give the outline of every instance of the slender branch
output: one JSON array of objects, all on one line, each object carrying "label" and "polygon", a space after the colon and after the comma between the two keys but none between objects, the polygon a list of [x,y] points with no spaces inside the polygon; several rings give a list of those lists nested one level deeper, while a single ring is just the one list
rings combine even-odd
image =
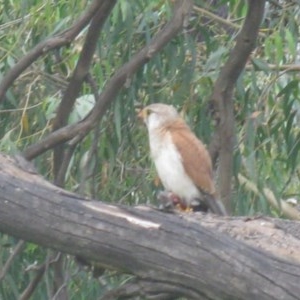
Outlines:
[{"label": "slender branch", "polygon": [[27,160],[31,160],[59,144],[66,142],[70,140],[76,136],[80,135],[81,131],[83,133],[89,132],[93,128],[93,124],[90,119],[86,119],[86,120],[78,123],[66,126],[50,134],[46,137],[40,141],[30,146],[23,151],[23,155]]},{"label": "slender branch", "polygon": [[244,176],[243,175],[239,173],[237,177],[240,185],[244,186],[247,190],[251,191],[256,195],[264,195],[270,205],[276,209],[283,214],[287,218],[300,221],[300,212],[287,203],[281,199],[276,199],[275,195],[274,194],[271,190],[267,188],[263,188],[262,192],[260,191],[256,185]]},{"label": "slender branch", "polygon": [[0,274],[0,281],[2,281],[9,269],[11,265],[14,260],[15,257],[23,250],[25,246],[25,242],[22,240],[20,240],[17,244],[13,251],[4,265]]},{"label": "slender branch", "polygon": [[[78,62],[70,82],[59,106],[57,112],[55,119],[53,121],[53,131],[54,131],[66,125],[70,114],[76,99],[78,96],[83,82],[87,76],[98,41],[100,33],[106,20],[114,6],[115,6],[116,0],[112,0],[110,1],[102,1],[102,5],[99,6],[91,22]],[[56,177],[59,172],[62,176],[63,175],[60,171],[61,164],[64,160],[64,146],[61,145],[54,148],[54,176]]]},{"label": "slender branch", "polygon": [[[204,15],[213,20],[216,22],[220,23],[232,28],[239,30],[241,29],[241,26],[234,23],[233,22],[223,18],[203,8],[202,8],[195,5],[193,6],[193,10]],[[267,36],[264,33],[260,32],[259,31],[259,36],[263,37]]]},{"label": "slender branch", "polygon": [[20,297],[20,300],[25,300],[30,299],[36,288],[42,279],[45,272],[49,266],[50,265],[56,263],[60,255],[59,256],[51,258],[50,261],[48,258],[46,262],[41,265],[35,267],[36,274],[35,275],[33,279],[22,293]]},{"label": "slender branch", "polygon": [[174,6],[174,12],[172,18],[164,27],[152,40],[149,45],[144,47],[141,51],[134,55],[131,60],[120,68],[113,76],[106,86],[91,115],[93,123],[100,118],[102,118],[109,105],[124,85],[134,74],[137,70],[145,64],[156,54],[175,36],[176,36],[181,29],[183,25],[185,18],[192,8],[192,0],[182,0],[184,1],[177,0]]},{"label": "slender branch", "polygon": [[77,98],[83,82],[88,74],[88,73],[93,56],[95,52],[99,36],[105,22],[116,2],[116,0],[112,1],[104,1],[98,8],[93,18],[89,27],[83,47],[77,64],[69,84],[58,108],[56,116],[53,122],[53,130],[60,128],[66,124],[74,103]]},{"label": "slender branch", "polygon": [[[267,67],[268,71],[272,71],[279,72],[277,71],[294,72],[299,72],[300,70],[300,64],[281,64],[283,65],[270,64],[266,63],[266,69]],[[250,65],[248,69],[248,66],[246,69],[254,70],[253,69],[252,65],[251,67]]]},{"label": "slender branch", "polygon": [[36,288],[42,279],[46,269],[45,263],[38,268],[36,273],[33,279],[30,283],[22,293],[19,299],[22,300],[26,300],[30,299]]},{"label": "slender branch", "polygon": [[88,24],[100,5],[104,1],[94,0],[85,13],[80,17],[78,21],[74,23],[71,27],[59,34],[46,40],[41,42],[17,62],[15,66],[5,75],[0,84],[0,103],[4,101],[6,93],[9,88],[22,72],[41,56],[56,48],[69,44],[78,34]]},{"label": "slender branch", "polygon": [[218,174],[220,195],[229,213],[231,210],[231,182],[233,166],[233,152],[235,140],[234,127],[234,116],[233,93],[234,86],[239,76],[244,68],[251,53],[255,46],[259,28],[263,17],[265,2],[264,0],[248,0],[248,11],[242,28],[236,40],[236,45],[232,50],[226,63],[220,72],[219,76],[215,84],[211,100],[211,102],[216,113],[215,116],[218,126],[216,131],[212,139],[210,147],[210,151],[214,162],[219,155],[219,176]]},{"label": "slender branch", "polygon": [[[55,177],[54,181],[55,185],[62,187],[64,186],[65,176],[66,173],[69,166],[69,164],[76,148],[79,143],[81,142],[84,137],[83,135],[77,135],[71,140],[65,148],[62,155],[63,159],[61,162],[61,164],[58,169],[58,173],[54,175],[56,176]],[[57,149],[58,147],[54,148]]]},{"label": "slender branch", "polygon": [[69,298],[68,293],[65,276],[64,271],[64,266],[65,256],[64,254],[63,256],[61,252],[58,252],[57,255],[58,258],[56,262],[52,264],[52,269],[54,274],[53,287],[52,286],[53,291],[53,295],[52,299],[55,300],[68,300]]},{"label": "slender branch", "polygon": [[236,24],[221,17],[203,8],[199,7],[195,5],[194,4],[193,9],[195,11],[204,15],[205,15],[211,19],[215,21],[225,25],[229,27],[231,27],[237,30],[238,30],[242,27],[241,26]]},{"label": "slender branch", "polygon": [[[88,179],[92,177],[93,184],[91,184],[91,194],[94,198],[96,194],[95,192],[95,188],[97,185],[95,181],[95,175],[97,170],[99,170],[99,166],[98,149],[98,144],[100,136],[100,131],[101,129],[100,124],[100,120],[95,126],[93,135],[92,144],[88,152],[87,158],[85,161],[84,166],[81,173],[80,180],[79,189],[78,187],[79,194],[83,195]],[[94,99],[99,99],[99,89],[94,79],[88,74],[86,80],[89,84],[94,95]]]},{"label": "slender branch", "polygon": [[151,42],[131,58],[131,60],[117,70],[116,72],[108,82],[90,114],[82,121],[78,123],[64,127],[50,134],[44,139],[29,147],[23,153],[26,158],[30,160],[59,144],[67,141],[78,135],[86,135],[101,119],[109,105],[110,105],[125,84],[128,79],[134,75],[136,71],[144,65],[168,43],[181,30],[185,18],[188,14],[192,7],[192,0],[177,0],[175,4],[174,13],[172,18],[160,32],[153,38]]}]

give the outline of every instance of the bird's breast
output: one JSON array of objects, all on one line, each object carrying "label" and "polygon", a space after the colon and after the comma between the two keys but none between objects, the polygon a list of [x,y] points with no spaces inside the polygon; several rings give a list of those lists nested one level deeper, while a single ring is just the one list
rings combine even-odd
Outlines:
[{"label": "bird's breast", "polygon": [[181,156],[175,145],[172,140],[171,132],[164,132],[159,134],[159,132],[154,132],[153,134],[149,133],[149,137],[151,154],[153,160],[155,164],[156,169],[159,176],[165,189],[172,192],[178,196],[185,199],[188,202],[195,198],[199,197],[199,191],[193,182],[186,173],[183,165]]}]

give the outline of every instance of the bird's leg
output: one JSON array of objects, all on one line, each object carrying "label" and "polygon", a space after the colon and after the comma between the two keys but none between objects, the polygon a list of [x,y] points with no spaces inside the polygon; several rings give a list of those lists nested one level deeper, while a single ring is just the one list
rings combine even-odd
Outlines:
[{"label": "bird's leg", "polygon": [[187,205],[186,201],[175,194],[171,193],[171,195],[170,196],[174,206],[179,210],[185,212],[189,212],[193,211],[193,208],[189,205]]},{"label": "bird's leg", "polygon": [[187,204],[181,202],[179,205],[178,203],[176,207],[179,209],[177,210],[179,210],[186,213],[195,211],[192,209],[194,208],[188,205],[185,205]]},{"label": "bird's leg", "polygon": [[183,212],[189,212],[193,211],[193,206],[187,204],[185,200],[181,198],[177,195],[169,191],[164,190],[166,191],[160,191],[157,196],[158,202],[159,200],[159,209],[164,210],[171,210],[175,208],[176,209]]}]

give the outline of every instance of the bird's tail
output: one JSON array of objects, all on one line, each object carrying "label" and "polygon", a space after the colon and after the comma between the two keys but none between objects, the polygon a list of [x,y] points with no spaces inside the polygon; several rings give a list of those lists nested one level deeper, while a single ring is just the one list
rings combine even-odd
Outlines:
[{"label": "bird's tail", "polygon": [[222,202],[213,195],[209,194],[205,194],[204,196],[205,200],[206,203],[212,213],[225,216],[225,215],[229,215],[228,214],[226,210],[225,207]]}]

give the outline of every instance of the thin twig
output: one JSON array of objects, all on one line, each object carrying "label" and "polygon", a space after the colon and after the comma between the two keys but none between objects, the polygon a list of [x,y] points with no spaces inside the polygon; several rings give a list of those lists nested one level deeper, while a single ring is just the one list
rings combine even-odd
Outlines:
[{"label": "thin twig", "polygon": [[[200,13],[219,23],[223,24],[229,27],[231,27],[237,30],[239,30],[242,28],[241,26],[236,24],[231,21],[225,19],[203,8],[194,5],[193,8],[196,12]],[[260,32],[258,33],[260,37],[266,37],[266,35],[262,32]]]},{"label": "thin twig", "polygon": [[281,199],[276,199],[275,195],[274,195],[273,191],[268,188],[263,188],[261,192],[256,185],[240,173],[238,175],[238,180],[240,185],[242,185],[248,190],[252,191],[255,195],[259,196],[260,195],[264,195],[267,200],[269,204],[277,210],[281,212],[284,216],[290,218],[288,219],[296,220],[300,221],[300,212],[296,209],[294,208],[283,200]]},{"label": "thin twig", "polygon": [[22,293],[20,297],[20,300],[25,300],[30,299],[36,288],[40,282],[43,277],[44,274],[50,264],[53,264],[57,262],[60,256],[58,255],[57,255],[54,257],[46,260],[46,262],[41,265],[37,266],[34,268],[36,272],[36,273],[33,279]]},{"label": "thin twig", "polygon": [[[82,196],[84,193],[85,187],[88,179],[92,176],[92,180],[95,181],[95,177],[94,175],[98,171],[99,165],[97,153],[98,153],[98,144],[100,136],[100,123],[101,121],[99,120],[95,127],[94,132],[94,136],[93,140],[92,145],[88,153],[86,161],[82,171],[79,187],[79,192]],[[89,73],[86,79],[86,80],[89,84],[94,95],[94,99],[99,99],[99,94],[98,89],[99,91],[97,84],[90,75]],[[95,198],[95,186],[96,186],[95,182],[90,186],[94,189],[91,192],[92,197]],[[91,168],[92,164],[94,166],[92,170]],[[93,158],[95,161],[92,163]]]},{"label": "thin twig", "polygon": [[20,240],[15,247],[13,251],[9,257],[4,265],[2,270],[0,274],[0,281],[2,281],[9,269],[14,260],[15,257],[23,250],[25,246],[25,242],[22,240]]},{"label": "thin twig", "polygon": [[30,298],[41,280],[44,274],[46,268],[44,263],[43,265],[42,265],[38,268],[36,273],[33,279],[30,283],[22,293],[19,299],[21,300],[25,300],[30,299]]},{"label": "thin twig", "polygon": [[37,45],[29,52],[17,62],[13,68],[5,75],[0,83],[0,103],[4,101],[6,93],[9,88],[22,72],[41,56],[56,48],[69,44],[82,30],[90,21],[97,9],[102,3],[98,0],[94,0],[83,15],[70,27],[66,30],[61,33],[42,42]]},{"label": "thin twig", "polygon": [[241,26],[236,24],[221,17],[215,14],[210,12],[207,10],[202,8],[195,5],[194,4],[193,9],[195,11],[204,15],[205,15],[211,19],[212,19],[220,23],[228,26],[233,28],[237,30],[240,30],[241,28]]}]

